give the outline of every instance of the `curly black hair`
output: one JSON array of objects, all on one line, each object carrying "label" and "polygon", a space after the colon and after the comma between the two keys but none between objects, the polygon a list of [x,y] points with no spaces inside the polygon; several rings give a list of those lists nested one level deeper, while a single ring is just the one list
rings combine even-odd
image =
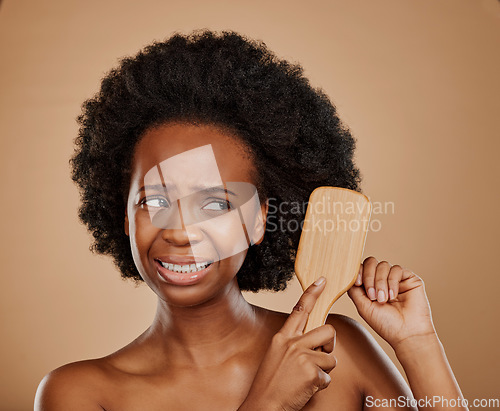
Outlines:
[{"label": "curly black hair", "polygon": [[[112,256],[123,277],[143,281],[132,259],[129,240],[124,231],[124,218],[129,185],[131,160],[135,146],[145,131],[157,125],[172,122],[213,125],[232,130],[239,139],[245,142],[253,155],[258,175],[259,199],[271,201],[269,219],[279,217],[284,227],[290,222],[301,224],[305,216],[303,208],[293,205],[307,203],[310,193],[318,186],[335,186],[360,191],[360,174],[353,161],[355,142],[350,132],[341,122],[332,103],[321,89],[313,88],[304,76],[302,67],[276,57],[263,42],[252,40],[234,32],[215,32],[204,30],[185,35],[175,34],[165,41],[152,43],[133,57],[123,58],[118,66],[103,78],[100,90],[94,97],[84,102],[78,121],[80,128],[74,155],[71,159],[72,178],[80,188],[82,203],[78,215],[94,236],[91,251]],[[275,230],[276,224],[268,224],[263,241],[258,245],[251,246],[237,277],[240,289],[254,292],[265,289],[277,291],[285,289],[294,272],[294,261],[301,230]]]}]

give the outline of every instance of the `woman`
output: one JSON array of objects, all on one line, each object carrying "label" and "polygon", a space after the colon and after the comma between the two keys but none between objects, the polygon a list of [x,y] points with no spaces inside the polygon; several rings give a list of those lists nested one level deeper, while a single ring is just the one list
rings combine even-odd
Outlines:
[{"label": "woman", "polygon": [[[413,396],[425,407],[434,395],[456,400],[463,398],[433,326],[422,280],[408,269],[369,257],[361,265],[358,279],[349,294],[363,319],[394,348],[409,378],[411,390],[379,346],[359,324],[343,315],[330,315],[326,324],[303,335],[307,316],[326,283],[321,277],[305,291],[290,315],[271,311],[246,303],[240,290],[283,290],[291,278],[300,232],[265,228],[272,209],[286,222],[304,220],[304,210],[291,205],[306,202],[314,187],[329,185],[359,190],[359,172],[353,163],[354,139],[341,123],[329,98],[309,85],[300,67],[276,58],[265,46],[234,33],[217,34],[207,31],[186,36],[174,35],[169,40],[147,47],[132,58],[127,58],[104,78],[100,92],[84,104],[76,152],[72,160],[73,178],[83,192],[80,217],[95,237],[94,251],[112,256],[123,277],[146,282],[158,297],[157,313],[151,327],[130,344],[106,357],[68,364],[49,373],[39,385],[34,408],[42,410],[266,410],[404,408],[414,409]],[[444,404],[433,403],[436,410]]]}]

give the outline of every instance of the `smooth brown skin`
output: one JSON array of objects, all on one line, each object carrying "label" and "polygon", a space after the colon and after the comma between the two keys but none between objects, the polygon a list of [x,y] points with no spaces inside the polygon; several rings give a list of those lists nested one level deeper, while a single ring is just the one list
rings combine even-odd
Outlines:
[{"label": "smooth brown skin", "polygon": [[[366,330],[353,320],[342,315],[330,315],[325,325],[302,335],[308,314],[325,285],[310,285],[290,315],[275,312],[248,304],[237,287],[236,274],[246,256],[246,251],[215,263],[211,274],[196,285],[181,287],[160,282],[153,263],[155,253],[189,254],[189,242],[183,229],[167,230],[139,224],[130,201],[124,225],[141,275],[158,297],[157,313],[151,326],[132,343],[106,357],[68,364],[49,373],[41,382],[35,398],[35,409],[47,411],[105,410],[110,411],[153,410],[353,410],[368,409],[365,405],[366,395],[381,399],[412,397],[411,391],[391,361]],[[434,329],[422,280],[412,272],[369,256],[361,266],[358,280],[349,293],[360,314],[395,350],[408,376],[416,398],[437,394],[457,398],[461,395]],[[241,181],[254,183],[251,176],[253,164],[237,139],[212,127],[177,124],[168,124],[146,132],[135,150],[131,188],[153,166],[166,158],[206,144],[212,144],[223,181]],[[266,216],[267,208],[264,203],[261,212]],[[373,292],[380,297],[376,302]]]}]

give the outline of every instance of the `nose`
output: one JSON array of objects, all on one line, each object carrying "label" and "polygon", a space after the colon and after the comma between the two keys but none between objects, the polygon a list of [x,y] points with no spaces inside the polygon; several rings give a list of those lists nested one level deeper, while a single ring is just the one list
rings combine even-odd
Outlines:
[{"label": "nose", "polygon": [[190,245],[191,242],[189,234],[185,227],[177,229],[163,229],[162,233],[162,237],[164,240],[174,244],[180,246]]},{"label": "nose", "polygon": [[186,225],[180,205],[177,199],[178,205],[177,203],[176,218],[177,222],[170,225],[171,228],[165,227],[162,231],[161,235],[164,240],[179,246],[183,246],[193,244],[200,242],[202,238],[202,234],[200,229],[194,224],[190,224]]},{"label": "nose", "polygon": [[195,244],[201,241],[202,235],[198,227],[192,226],[185,226],[183,224],[181,228],[167,228],[163,229],[161,235],[164,240],[176,245],[181,246],[190,245]]}]

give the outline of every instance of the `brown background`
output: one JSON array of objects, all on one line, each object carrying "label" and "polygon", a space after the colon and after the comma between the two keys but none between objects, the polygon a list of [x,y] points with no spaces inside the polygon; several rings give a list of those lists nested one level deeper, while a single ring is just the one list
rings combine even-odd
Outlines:
[{"label": "brown background", "polygon": [[[159,1],[125,2],[121,1],[5,0],[0,7],[0,191],[1,331],[1,410],[30,410],[37,384],[48,371],[63,364],[82,359],[103,356],[127,344],[151,324],[155,308],[155,295],[145,286],[137,288],[121,279],[109,260],[89,253],[89,236],[77,220],[78,194],[69,177],[68,161],[77,129],[75,121],[81,102],[97,90],[99,79],[122,56],[131,54],[154,39],[163,39],[176,31],[187,32],[197,28],[232,29],[263,41],[280,56],[300,62],[314,85],[326,89],[358,141],[357,160],[364,177],[363,191],[375,202],[394,202],[394,213],[374,215],[382,224],[382,230],[369,233],[364,256],[372,255],[410,268],[424,278],[437,329],[466,399],[498,397],[500,363],[498,345],[500,275],[498,265],[499,138],[500,4],[496,0],[356,1]],[[296,281],[282,294],[247,295],[249,300],[278,310],[289,311],[301,293]],[[343,297],[333,309],[359,319],[349,298]]]}]

